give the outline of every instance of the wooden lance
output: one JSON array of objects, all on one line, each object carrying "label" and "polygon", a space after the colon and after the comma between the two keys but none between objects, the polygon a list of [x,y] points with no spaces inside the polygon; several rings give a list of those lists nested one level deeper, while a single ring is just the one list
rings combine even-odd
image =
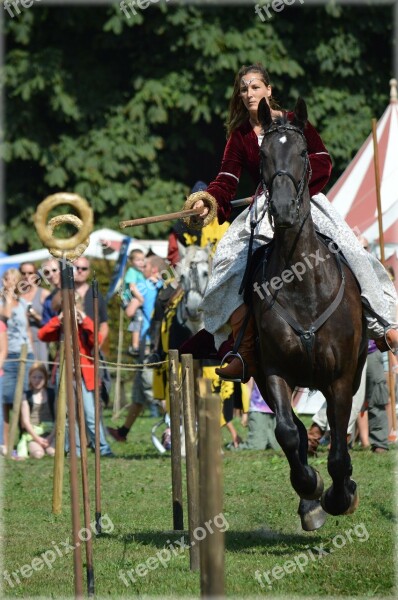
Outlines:
[{"label": "wooden lance", "polygon": [[[181,219],[187,219],[191,217],[197,217],[204,210],[201,208],[190,208],[192,209],[187,209],[176,212],[153,216],[146,217],[123,221],[119,223],[120,228],[132,227],[141,225],[145,225],[162,222]],[[243,206],[247,206],[252,202],[252,197],[248,197],[246,198],[239,199],[231,201],[231,205],[235,208]]]}]

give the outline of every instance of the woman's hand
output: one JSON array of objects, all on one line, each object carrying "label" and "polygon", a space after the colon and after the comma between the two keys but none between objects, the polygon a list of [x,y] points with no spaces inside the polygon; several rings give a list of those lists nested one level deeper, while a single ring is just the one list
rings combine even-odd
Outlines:
[{"label": "woman's hand", "polygon": [[77,310],[76,312],[76,316],[77,322],[78,324],[82,324],[83,320],[85,319],[86,315],[83,311]]},{"label": "woman's hand", "polygon": [[205,206],[203,201],[201,200],[197,200],[193,206],[194,209],[199,208],[204,210],[199,214],[199,217],[203,219],[208,215],[209,211],[209,209]]},{"label": "woman's hand", "polygon": [[45,449],[49,446],[49,441],[47,439],[40,436],[39,436],[37,440],[41,447]]},{"label": "woman's hand", "polygon": [[39,314],[30,306],[28,309],[27,314],[28,312],[28,317],[33,318],[35,321],[40,322],[41,320],[41,318]]}]

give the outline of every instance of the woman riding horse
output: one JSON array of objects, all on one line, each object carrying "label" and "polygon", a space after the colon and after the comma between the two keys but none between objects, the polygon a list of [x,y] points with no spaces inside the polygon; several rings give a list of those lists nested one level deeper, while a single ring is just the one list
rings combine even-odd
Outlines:
[{"label": "woman riding horse", "polygon": [[[369,337],[375,340],[380,348],[398,350],[398,331],[387,324],[395,319],[397,299],[395,290],[385,270],[375,265],[376,259],[364,251],[353,232],[321,192],[329,180],[332,166],[329,154],[315,128],[307,122],[304,129],[309,159],[308,174],[312,218],[318,230],[332,239],[343,252],[360,285],[362,298],[384,320],[383,324],[364,307]],[[237,74],[230,104],[228,123],[228,139],[219,174],[203,194],[211,194],[217,201],[219,223],[225,222],[231,211],[231,201],[235,196],[242,169],[246,168],[257,186],[256,196],[258,201],[264,203],[265,193],[260,184],[260,147],[264,135],[256,112],[260,102],[264,97],[270,108],[272,118],[282,117],[282,112],[272,98],[272,90],[268,74],[260,63],[249,66],[243,66]],[[212,273],[202,305],[206,330],[213,334],[217,349],[228,338],[231,328],[235,342],[246,318],[247,309],[239,292],[246,265],[251,227],[252,211],[249,207],[234,221],[219,244],[214,259]],[[218,374],[226,380],[247,381],[255,372],[254,347],[254,320],[250,315],[242,331],[239,352],[227,366],[218,370]],[[258,224],[254,232],[253,250],[270,241],[274,235],[268,219],[264,218]],[[193,207],[204,209],[199,217],[204,218],[208,213],[208,208],[199,196]],[[287,113],[288,120],[292,120],[294,113]]]}]

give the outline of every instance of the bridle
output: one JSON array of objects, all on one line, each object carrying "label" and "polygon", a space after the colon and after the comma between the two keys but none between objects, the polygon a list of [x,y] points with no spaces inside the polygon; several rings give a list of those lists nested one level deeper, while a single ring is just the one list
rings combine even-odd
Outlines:
[{"label": "bridle", "polygon": [[[307,144],[305,136],[301,129],[287,122],[285,123],[273,123],[264,133],[263,144],[266,136],[276,133],[282,134],[287,131],[292,131],[301,135],[305,144],[305,148],[300,155],[304,158],[303,173],[298,183],[289,171],[280,169],[273,174],[269,182],[265,181],[263,173],[263,157],[260,151],[260,182],[256,190],[252,205],[250,224],[251,231],[249,240],[248,251],[248,257],[245,271],[238,294],[242,294],[248,281],[250,270],[250,262],[253,250],[253,246],[255,230],[258,224],[263,218],[267,214],[270,224],[272,230],[275,230],[272,211],[271,202],[273,190],[273,184],[276,177],[281,176],[287,176],[292,182],[296,191],[295,203],[297,219],[299,219],[305,185],[310,180],[312,172],[308,155]],[[305,223],[310,213],[310,206],[307,212],[302,219],[300,226],[290,250],[288,260],[289,262],[293,253]],[[257,201],[263,192],[265,195],[265,203],[260,215],[258,215],[257,208]]]},{"label": "bridle", "polygon": [[276,177],[287,176],[292,182],[296,191],[296,197],[294,201],[296,209],[297,219],[299,216],[300,208],[302,204],[305,185],[310,179],[312,173],[309,160],[306,139],[304,134],[301,129],[288,123],[274,125],[264,132],[263,144],[266,137],[275,133],[282,134],[289,130],[299,134],[303,138],[306,147],[301,153],[301,155],[304,159],[303,174],[298,182],[289,171],[280,169],[273,173],[269,181],[265,181],[263,173],[263,157],[260,153],[260,176],[263,189],[268,196],[267,203],[268,216],[271,222],[273,217],[271,203],[273,191],[273,184],[276,178]]}]

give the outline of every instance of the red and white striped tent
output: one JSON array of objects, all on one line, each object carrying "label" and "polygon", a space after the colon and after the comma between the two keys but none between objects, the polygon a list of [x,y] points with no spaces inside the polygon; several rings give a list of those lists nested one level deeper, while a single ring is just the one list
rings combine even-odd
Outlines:
[{"label": "red and white striped tent", "polygon": [[[327,194],[328,198],[354,231],[361,234],[368,239],[373,247],[379,244],[378,216],[375,180],[373,139],[371,134],[337,182]],[[397,259],[398,245],[398,112],[397,81],[393,78],[390,82],[391,89],[390,103],[377,125],[377,133],[379,160],[381,205],[382,209],[384,240],[386,256]]]}]

